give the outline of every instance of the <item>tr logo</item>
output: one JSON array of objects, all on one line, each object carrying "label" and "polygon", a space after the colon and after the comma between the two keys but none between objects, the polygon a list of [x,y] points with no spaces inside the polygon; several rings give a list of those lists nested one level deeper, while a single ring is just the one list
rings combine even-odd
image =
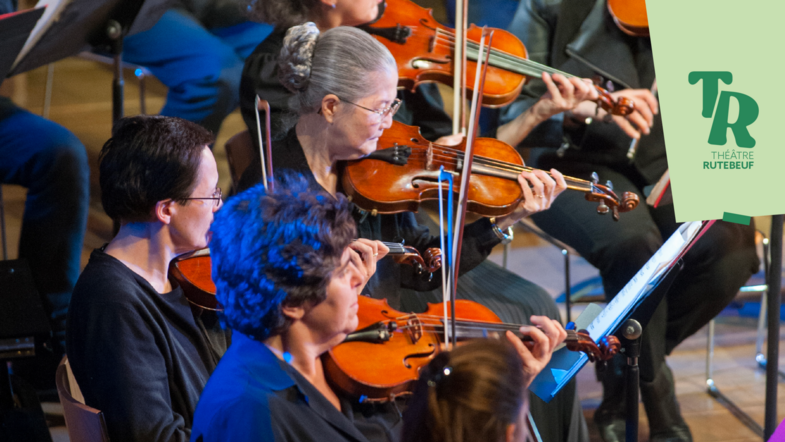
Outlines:
[{"label": "tr logo", "polygon": [[[703,80],[703,96],[702,117],[707,118],[714,116],[708,140],[709,145],[725,145],[727,141],[727,130],[730,129],[733,133],[738,147],[751,148],[755,146],[755,140],[750,134],[747,127],[757,120],[759,113],[759,107],[755,100],[749,96],[738,92],[723,91],[719,93],[719,83],[721,81],[728,86],[732,81],[732,73],[725,71],[695,71],[689,73],[688,79],[690,84],[695,85],[698,81]],[[731,96],[737,100],[739,108],[738,118],[734,123],[728,122],[729,106]],[[718,92],[720,97],[717,102]],[[715,113],[715,104],[717,104]]]}]

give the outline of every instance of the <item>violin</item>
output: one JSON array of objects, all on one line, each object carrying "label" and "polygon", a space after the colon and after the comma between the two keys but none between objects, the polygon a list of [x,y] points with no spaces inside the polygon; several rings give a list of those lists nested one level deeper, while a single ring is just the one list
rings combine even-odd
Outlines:
[{"label": "violin", "polygon": [[[379,138],[376,151],[362,159],[344,162],[341,174],[343,191],[357,206],[374,214],[396,213],[406,211],[416,211],[422,201],[439,199],[439,168],[444,165],[444,170],[457,175],[461,174],[464,161],[465,140],[456,146],[443,146],[432,143],[422,137],[418,128],[393,121],[392,126]],[[517,207],[524,195],[516,178],[523,171],[537,170],[525,166],[520,154],[511,146],[499,140],[490,138],[476,138],[475,143],[474,157],[469,185],[467,210],[486,217],[507,215]],[[638,194],[625,191],[620,199],[613,191],[611,182],[601,185],[595,173],[592,181],[569,177],[565,177],[568,189],[585,192],[587,200],[599,203],[597,210],[600,214],[611,212],[615,221],[619,220],[619,213],[633,210],[639,203]],[[453,190],[457,193],[458,179]]]},{"label": "violin", "polygon": [[[419,376],[419,370],[444,349],[443,343],[444,329],[443,303],[428,304],[428,309],[423,314],[409,314],[392,309],[386,301],[359,296],[358,329],[347,336],[344,342],[334,347],[322,356],[325,373],[332,387],[352,397],[371,402],[383,402],[404,394],[410,394]],[[459,300],[455,302],[456,338],[460,340],[501,336],[508,330],[518,333],[520,325],[503,323],[490,309],[473,301]],[[598,346],[585,331],[568,330],[566,345],[569,350],[586,352],[592,362],[610,360],[620,349],[619,340],[613,336],[604,337]],[[523,340],[531,340],[529,336],[523,335]]]},{"label": "violin", "polygon": [[[454,62],[455,35],[454,30],[440,24],[433,18],[431,10],[420,7],[409,0],[386,0],[383,11],[376,22],[360,27],[370,33],[390,50],[397,62],[400,87],[414,91],[417,85],[427,82],[439,82],[451,86],[454,73]],[[510,32],[499,29],[493,29],[494,34],[486,80],[481,103],[488,107],[502,107],[512,102],[518,95],[529,77],[539,78],[542,72],[557,73],[569,78],[575,76],[527,59],[527,52],[522,42]],[[467,31],[467,65],[466,78],[467,96],[471,99],[482,28],[471,25]],[[614,99],[604,88],[594,85],[599,95],[598,105],[610,114],[624,116],[629,115],[634,109],[634,102],[627,98]]]},{"label": "violin", "polygon": [[[183,289],[185,295],[190,303],[205,310],[216,311],[223,310],[216,298],[216,288],[211,275],[212,266],[209,248],[205,248],[178,256],[169,265],[169,277],[177,282]],[[418,275],[426,274],[431,275],[440,269],[442,261],[440,248],[429,248],[423,253],[424,257],[413,247],[397,243],[384,243],[390,250],[387,256],[392,258],[396,263],[410,265]]]},{"label": "violin", "polygon": [[607,7],[611,16],[619,29],[629,35],[637,37],[649,37],[648,19],[645,0],[607,0]]}]

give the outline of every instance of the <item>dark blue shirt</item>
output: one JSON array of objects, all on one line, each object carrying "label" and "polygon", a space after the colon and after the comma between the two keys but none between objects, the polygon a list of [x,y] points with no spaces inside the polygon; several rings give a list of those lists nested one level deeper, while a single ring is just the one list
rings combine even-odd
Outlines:
[{"label": "dark blue shirt", "polygon": [[[196,410],[191,438],[192,442],[252,441],[257,442],[365,442],[376,439],[370,427],[375,426],[384,433],[383,425],[380,421],[371,422],[356,415],[349,402],[342,402],[342,411],[337,409],[306,379],[292,366],[277,357],[263,344],[235,331],[232,344],[225,354],[205,387]],[[366,427],[362,433],[358,427]]]}]

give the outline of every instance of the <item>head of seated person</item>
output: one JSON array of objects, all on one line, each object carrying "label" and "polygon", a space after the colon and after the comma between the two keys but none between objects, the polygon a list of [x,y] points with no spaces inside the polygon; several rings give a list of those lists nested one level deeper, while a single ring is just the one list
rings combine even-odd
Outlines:
[{"label": "head of seated person", "polygon": [[381,0],[266,0],[253,2],[249,12],[253,19],[273,25],[277,28],[285,29],[309,21],[316,22],[320,29],[328,29],[339,26],[358,26],[373,21],[379,16]]},{"label": "head of seated person", "polygon": [[340,342],[357,327],[357,295],[364,278],[357,266],[349,245],[357,235],[349,203],[345,197],[310,190],[305,178],[291,175],[276,184],[275,191],[268,191],[260,184],[231,198],[217,215],[212,227],[211,255],[218,300],[224,307],[223,314],[225,323],[234,330],[282,351],[291,352],[295,360],[291,363],[296,367],[302,346],[308,346],[312,356],[317,356]]},{"label": "head of seated person", "polygon": [[508,340],[473,340],[450,351],[438,354],[421,373],[412,399],[404,415],[403,442],[448,442],[463,441],[522,442],[526,440],[527,391],[524,386],[522,359]]},{"label": "head of seated person", "polygon": [[[301,149],[307,160],[307,164],[319,184],[331,193],[336,193],[337,161],[358,159],[375,151],[380,137],[392,124],[392,117],[401,103],[397,99],[397,71],[395,60],[386,48],[367,33],[356,28],[340,27],[321,33],[312,22],[292,28],[287,32],[278,62],[278,79],[293,94],[289,101],[290,114],[285,120],[283,129],[289,131],[289,139],[294,135],[299,146],[291,146],[287,149]],[[261,180],[261,168],[257,161],[248,168],[241,180],[240,189],[247,188]],[[280,147],[273,145],[273,153],[280,151]]]},{"label": "head of seated person", "polygon": [[99,176],[104,210],[114,220],[120,224],[120,232],[107,249],[110,255],[114,245],[125,244],[139,238],[155,238],[164,242],[174,255],[205,247],[209,241],[209,228],[214,213],[221,203],[216,162],[208,146],[214,141],[212,135],[199,125],[179,118],[159,116],[136,116],[120,120],[113,129],[112,137],[104,145],[99,156],[100,170]]}]

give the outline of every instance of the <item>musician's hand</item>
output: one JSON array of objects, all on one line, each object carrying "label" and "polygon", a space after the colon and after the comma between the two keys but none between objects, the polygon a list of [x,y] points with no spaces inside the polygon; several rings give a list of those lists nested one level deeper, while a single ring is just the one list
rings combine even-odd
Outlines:
[{"label": "musician's hand", "polygon": [[[654,120],[654,115],[659,112],[658,102],[649,89],[625,89],[611,93],[612,98],[625,97],[634,100],[634,111],[629,115],[625,117],[614,115],[611,120],[620,127],[626,134],[632,138],[640,138],[641,134],[648,135]],[[606,118],[607,112],[602,109],[597,110],[597,103],[583,102],[570,112],[574,118],[582,120],[588,117],[602,120]]]},{"label": "musician's hand", "polygon": [[354,250],[358,254],[361,261],[358,266],[359,269],[364,272],[365,280],[366,282],[375,273],[377,261],[383,258],[389,251],[389,249],[383,242],[360,238],[351,243],[349,247]]},{"label": "musician's hand", "polygon": [[590,79],[583,79],[575,77],[568,78],[558,73],[551,76],[547,73],[543,72],[541,77],[548,90],[532,108],[534,116],[540,121],[544,121],[556,114],[570,110],[577,106],[582,102],[586,100],[594,101],[598,98],[598,94]]},{"label": "musician's hand", "polygon": [[504,217],[497,218],[497,226],[503,230],[516,223],[521,219],[525,217],[550,208],[552,203],[567,187],[566,183],[562,174],[555,169],[551,169],[551,177],[545,171],[539,170],[532,172],[523,172],[519,175],[518,180],[522,190],[523,198],[519,205],[511,214]]},{"label": "musician's hand", "polygon": [[523,363],[524,384],[527,388],[534,379],[548,363],[555,348],[565,340],[567,333],[558,321],[542,316],[531,316],[531,322],[535,327],[523,326],[520,332],[531,337],[533,342],[524,342],[510,331],[506,331],[506,337],[516,349]]},{"label": "musician's hand", "polygon": [[451,135],[443,136],[438,139],[433,143],[437,145],[448,146],[454,146],[458,144],[463,140],[464,136],[461,134],[453,134]]},{"label": "musician's hand", "polygon": [[531,107],[511,121],[497,128],[496,138],[513,146],[520,144],[536,126],[554,115],[574,108],[587,100],[596,100],[597,93],[590,80],[574,77],[568,78],[560,74],[550,75],[543,72],[542,79],[547,88],[547,92]]}]

